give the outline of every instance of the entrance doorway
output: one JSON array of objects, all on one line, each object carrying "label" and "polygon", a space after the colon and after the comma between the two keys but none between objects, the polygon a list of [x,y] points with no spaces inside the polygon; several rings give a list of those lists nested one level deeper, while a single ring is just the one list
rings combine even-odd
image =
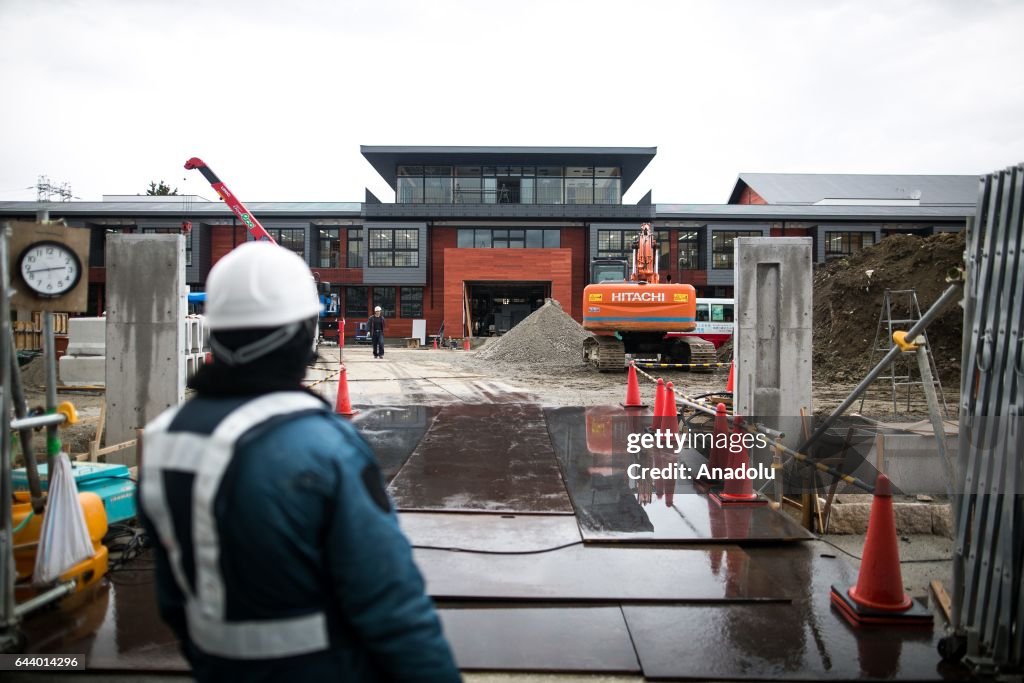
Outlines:
[{"label": "entrance doorway", "polygon": [[466,282],[466,293],[469,303],[470,317],[474,336],[498,336],[505,333],[543,305],[545,298],[550,297],[551,282]]}]

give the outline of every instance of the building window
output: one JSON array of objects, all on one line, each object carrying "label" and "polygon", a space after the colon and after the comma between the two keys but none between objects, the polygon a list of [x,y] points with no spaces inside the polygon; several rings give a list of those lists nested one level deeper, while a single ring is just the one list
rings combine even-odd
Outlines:
[{"label": "building window", "polygon": [[654,232],[654,237],[658,246],[659,269],[671,269],[671,265],[670,260],[671,256],[670,233],[666,230],[659,230]]},{"label": "building window", "polygon": [[616,167],[542,167],[510,165],[488,166],[399,166],[397,172],[397,203],[520,204],[619,204],[621,200],[621,169]]},{"label": "building window", "polygon": [[363,268],[363,239],[362,228],[349,228],[347,231],[347,267],[352,268]]},{"label": "building window", "polygon": [[761,231],[714,231],[712,234],[712,267],[715,269],[732,269],[734,266],[734,239],[742,237],[762,237]]},{"label": "building window", "polygon": [[[181,234],[181,228],[162,227],[160,228],[144,228],[140,231],[144,234]],[[186,266],[192,266],[192,257],[193,231],[184,234],[185,240],[185,250]]]},{"label": "building window", "polygon": [[341,268],[341,263],[340,228],[318,228],[318,234],[317,263],[320,268]]},{"label": "building window", "polygon": [[373,228],[368,231],[369,242],[368,263],[369,267],[419,267],[419,230],[415,228]]},{"label": "building window", "polygon": [[400,318],[423,318],[423,288],[419,287],[400,287]]},{"label": "building window", "polygon": [[873,232],[849,231],[826,231],[825,236],[825,258],[832,258],[852,255],[873,245],[875,241]]},{"label": "building window", "polygon": [[697,269],[701,269],[700,260],[700,233],[696,230],[681,230],[678,234],[677,242],[678,258],[678,267],[680,270]]},{"label": "building window", "polygon": [[620,259],[630,259],[632,251],[632,238],[636,231],[630,230],[598,230],[597,258]]},{"label": "building window", "polygon": [[381,306],[383,318],[395,318],[396,288],[391,286],[373,287],[373,302],[374,308]]},{"label": "building window", "polygon": [[346,287],[345,292],[345,314],[347,318],[353,318],[368,317],[368,287]]},{"label": "building window", "polygon": [[293,251],[305,261],[305,232],[304,228],[268,228],[267,231],[279,245]]},{"label": "building window", "polygon": [[464,248],[560,248],[560,230],[553,229],[467,228],[458,230],[457,237],[457,247]]}]

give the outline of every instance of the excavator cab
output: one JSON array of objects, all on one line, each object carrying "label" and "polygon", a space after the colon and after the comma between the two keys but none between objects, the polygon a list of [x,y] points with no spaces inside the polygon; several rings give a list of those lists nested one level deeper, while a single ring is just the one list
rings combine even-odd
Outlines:
[{"label": "excavator cab", "polygon": [[593,284],[604,282],[623,282],[628,280],[628,265],[626,261],[615,259],[596,259],[592,262],[590,283]]}]

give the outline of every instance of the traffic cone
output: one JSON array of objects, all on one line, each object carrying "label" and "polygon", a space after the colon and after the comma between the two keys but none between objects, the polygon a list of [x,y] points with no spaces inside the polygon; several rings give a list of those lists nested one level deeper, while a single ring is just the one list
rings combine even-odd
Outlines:
[{"label": "traffic cone", "polygon": [[464,351],[468,351],[471,350],[471,345],[469,336],[464,338],[463,349]]},{"label": "traffic cone", "polygon": [[[739,505],[761,505],[766,504],[767,500],[761,500],[753,490],[752,482],[746,475],[746,471],[750,464],[749,452],[742,440],[737,441],[734,453],[731,437],[728,453],[728,468],[734,472],[733,476],[724,478],[724,490],[712,495],[722,506]],[[733,435],[742,435],[746,433],[743,427],[743,418],[735,414]]]},{"label": "traffic cone", "polygon": [[726,388],[726,392],[731,394],[734,390],[735,361],[733,360],[730,364],[730,368],[728,376]]},{"label": "traffic cone", "polygon": [[671,381],[666,384],[665,395],[663,409],[663,424],[661,428],[673,433],[678,431],[678,411],[675,396],[674,385]]},{"label": "traffic cone", "polygon": [[660,427],[659,422],[664,410],[665,386],[664,380],[658,377],[655,397],[653,413],[652,428],[657,429]]},{"label": "traffic cone", "polygon": [[834,584],[831,590],[831,601],[849,622],[855,625],[864,624],[903,624],[932,626],[932,613],[911,599],[904,591],[901,573],[891,485],[887,475],[879,474],[877,478],[866,538],[861,559],[861,565],[856,585],[845,590]]},{"label": "traffic cone", "polygon": [[[728,468],[728,446],[722,444],[729,440],[729,428],[725,403],[717,403],[713,431],[713,438],[708,457],[708,469],[712,471],[716,468]],[[721,482],[720,477],[712,476],[698,478],[702,481],[711,482]]]},{"label": "traffic cone", "polygon": [[359,412],[352,409],[347,382],[347,371],[344,365],[341,365],[338,381],[338,389],[335,408],[336,414],[351,418]]},{"label": "traffic cone", "polygon": [[625,402],[621,404],[624,408],[643,408],[647,407],[642,401],[640,394],[640,390],[635,366],[635,362],[631,361],[629,366],[627,384],[627,389]]},{"label": "traffic cone", "polygon": [[438,350],[438,340],[436,336],[433,339],[433,350]]}]

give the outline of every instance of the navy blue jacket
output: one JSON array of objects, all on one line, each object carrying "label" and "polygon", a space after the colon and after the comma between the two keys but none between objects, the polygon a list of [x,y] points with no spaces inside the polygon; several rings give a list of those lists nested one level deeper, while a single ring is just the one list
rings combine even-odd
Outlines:
[{"label": "navy blue jacket", "polygon": [[[331,645],[327,651],[279,659],[235,660],[205,654],[189,639],[184,612],[184,596],[173,578],[166,552],[159,542],[155,542],[157,595],[161,615],[176,634],[198,681],[336,680],[341,681],[456,681],[461,680],[437,616],[383,487],[382,477],[370,448],[349,423],[326,411],[284,416],[258,426],[240,439],[214,503],[220,546],[221,570],[227,590],[226,619],[286,618],[316,608],[327,611]],[[189,543],[192,473],[166,472],[165,488],[186,575],[194,581],[194,561]],[[243,403],[245,398],[196,398],[183,406],[168,430],[210,434],[223,417]],[[149,521],[142,520],[152,538],[158,538]]]}]

